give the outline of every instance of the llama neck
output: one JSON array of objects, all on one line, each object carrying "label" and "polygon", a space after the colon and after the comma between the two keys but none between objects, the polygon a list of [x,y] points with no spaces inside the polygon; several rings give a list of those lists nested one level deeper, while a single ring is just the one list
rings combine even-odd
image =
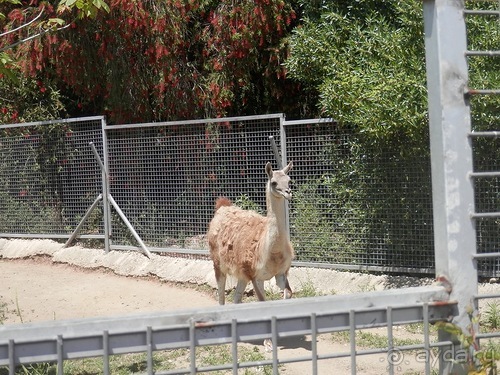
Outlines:
[{"label": "llama neck", "polygon": [[286,213],[286,204],[285,199],[280,199],[273,196],[270,192],[268,187],[266,194],[266,198],[267,214],[269,229],[269,234],[277,239],[289,240],[289,234],[287,226]]}]

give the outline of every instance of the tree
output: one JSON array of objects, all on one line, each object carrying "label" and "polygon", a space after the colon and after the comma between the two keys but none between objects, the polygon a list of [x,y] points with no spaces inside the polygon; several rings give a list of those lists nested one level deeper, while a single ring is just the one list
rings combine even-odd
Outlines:
[{"label": "tree", "polygon": [[[11,57],[5,51],[13,48],[18,45],[40,37],[47,33],[61,30],[69,26],[63,19],[54,17],[49,18],[43,17],[46,12],[46,5],[42,4],[39,8],[39,13],[29,21],[25,19],[20,25],[13,29],[7,30],[0,34],[0,37],[5,38],[12,34],[19,36],[21,31],[28,30],[29,36],[21,37],[15,41],[9,40],[10,44],[8,43],[0,48],[0,73],[15,81],[16,77],[10,68],[14,62]],[[102,0],[61,0],[57,9],[57,14],[63,14],[69,12],[75,14],[76,18],[82,18],[86,17],[93,18],[97,15],[98,11],[103,10],[109,12],[109,6]],[[20,0],[0,0],[0,21],[4,21],[6,17],[3,10],[2,4],[7,4],[19,6],[24,6]],[[18,18],[20,16],[26,17],[26,13],[30,13],[30,7],[21,7],[17,13]]]},{"label": "tree", "polygon": [[[298,84],[285,79],[284,63],[288,49],[284,39],[293,26],[295,15],[291,6],[282,0],[244,0],[234,5],[232,1],[196,0],[136,1],[115,0],[110,2],[109,13],[101,12],[94,18],[79,19],[70,23],[68,28],[35,40],[15,49],[15,55],[25,62],[19,66],[23,74],[53,83],[65,98],[71,115],[105,113],[113,123],[152,121],[262,113],[270,111],[297,110],[300,106]],[[9,13],[7,25],[12,28],[20,22],[15,11]]]},{"label": "tree", "polygon": [[317,89],[319,93],[318,109],[325,115],[334,117],[342,124],[356,128],[369,134],[372,140],[408,138],[422,140],[426,123],[426,81],[423,27],[421,19],[421,4],[413,2],[385,1],[374,1],[367,0],[354,2],[337,2],[317,18],[307,18],[303,27],[295,29],[290,41],[291,48],[290,57],[286,63],[290,76]]},{"label": "tree", "polygon": [[16,50],[27,51],[26,45],[33,43],[38,39],[52,35],[71,26],[73,21],[86,18],[95,18],[99,11],[109,11],[108,5],[102,0],[60,0],[56,9],[50,3],[42,2],[36,5],[34,1],[27,5],[19,0],[0,0],[0,27],[3,31],[0,35],[0,122],[14,122],[56,118],[67,112],[62,97],[52,81],[43,81],[37,77],[23,74],[21,68],[23,54],[17,54]]},{"label": "tree", "polygon": [[[305,8],[303,27],[294,28],[290,41],[290,56],[285,63],[289,76],[318,91],[317,109],[324,115],[334,117],[342,125],[353,128],[367,135],[367,142],[385,143],[389,148],[399,147],[405,154],[412,147],[415,152],[427,147],[427,97],[422,4],[418,2],[390,0],[359,0],[354,2],[341,0],[329,3],[322,8],[309,6]],[[467,18],[468,38],[471,48],[497,50],[499,41],[498,24],[486,18]],[[500,83],[499,59],[469,59],[471,85],[478,87],[498,87]],[[481,117],[478,123],[494,124],[499,102],[498,98],[474,97],[474,118]],[[478,2],[468,6],[496,8],[494,3]]]},{"label": "tree", "polygon": [[[373,254],[382,258],[385,267],[392,262],[400,266],[432,268],[432,216],[426,82],[422,6],[420,2],[389,0],[328,1],[323,8],[308,7],[304,9],[304,25],[294,30],[290,42],[290,56],[286,63],[289,76],[318,91],[317,109],[324,115],[335,118],[341,131],[348,134],[345,141],[330,144],[325,152],[331,152],[328,161],[336,167],[333,173],[323,175],[316,181],[320,197],[334,203],[341,202],[342,210],[332,210],[332,224],[337,225],[343,221],[346,212],[354,216],[343,228],[351,226],[348,238],[352,241],[360,232],[366,247],[361,253],[364,258]],[[493,18],[470,17],[466,19],[470,50],[497,50],[500,39],[498,24]],[[471,99],[473,130],[492,130],[498,128],[500,96],[473,95]],[[471,88],[496,88],[500,86],[500,60],[489,57],[469,58],[470,77],[469,84]],[[490,139],[474,140],[474,156],[475,170],[492,170],[492,161],[500,158],[498,144]],[[491,241],[498,233],[498,222],[491,226],[479,228],[478,243],[483,252],[491,251]],[[486,198],[478,196],[477,203],[487,211],[493,211],[499,204],[498,194],[484,194]],[[475,181],[477,192],[498,192],[498,179]],[[495,9],[496,3],[474,2],[471,6]],[[415,260],[415,252],[426,255]],[[315,238],[324,238],[323,233],[315,233]],[[344,153],[336,152],[339,147],[343,147]],[[303,222],[311,221],[309,217],[304,217]],[[337,254],[336,249],[330,249],[332,254]]]}]

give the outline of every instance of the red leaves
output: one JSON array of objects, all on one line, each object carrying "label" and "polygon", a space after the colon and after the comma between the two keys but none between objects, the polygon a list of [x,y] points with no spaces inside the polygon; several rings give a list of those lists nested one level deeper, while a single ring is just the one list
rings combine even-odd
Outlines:
[{"label": "red leaves", "polygon": [[16,8],[9,13],[8,18],[15,24],[16,22],[20,24],[22,24],[24,23],[26,18],[24,13],[22,9],[20,8]]},{"label": "red leaves", "polygon": [[[23,55],[24,71],[32,75],[51,77],[74,96],[84,98],[83,103],[99,103],[95,110],[109,113],[111,122],[129,122],[135,119],[144,121],[214,116],[222,116],[250,104],[248,98],[262,93],[252,91],[254,87],[266,86],[260,81],[283,76],[281,60],[275,57],[282,52],[275,52],[287,27],[295,16],[292,10],[281,0],[254,0],[207,2],[192,0],[109,0],[110,14],[100,14],[97,19],[78,20],[73,29],[69,28],[59,33],[50,34],[18,52]],[[18,9],[9,14],[11,24],[24,22],[24,14]],[[45,85],[39,84],[39,91],[45,91]],[[81,102],[77,109],[85,111]]]}]

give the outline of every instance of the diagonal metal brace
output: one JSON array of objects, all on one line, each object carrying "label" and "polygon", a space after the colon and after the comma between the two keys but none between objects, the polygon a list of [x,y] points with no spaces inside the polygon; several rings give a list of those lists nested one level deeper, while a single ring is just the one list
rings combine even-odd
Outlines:
[{"label": "diagonal metal brace", "polygon": [[[128,219],[114,199],[111,194],[108,194],[107,197],[109,201],[122,220],[134,237],[145,254],[151,259],[151,253],[146,246]],[[104,164],[101,159],[93,142],[89,143],[94,153],[95,157],[99,164],[104,174],[108,177],[108,173]]]}]

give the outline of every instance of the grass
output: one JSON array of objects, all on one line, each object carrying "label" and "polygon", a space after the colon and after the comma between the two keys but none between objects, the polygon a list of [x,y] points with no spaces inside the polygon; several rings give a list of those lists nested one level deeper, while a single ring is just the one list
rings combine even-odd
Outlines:
[{"label": "grass", "polygon": [[484,328],[492,330],[497,330],[500,326],[500,304],[495,301],[486,304],[485,308],[481,315],[481,323]]},{"label": "grass", "polygon": [[[302,281],[300,287],[293,291],[293,298],[299,298],[314,297],[326,295],[317,289],[314,284],[311,280],[307,280],[303,282]],[[283,292],[277,288],[270,289],[266,289],[266,300],[281,300],[283,297]],[[258,300],[251,290],[250,295],[244,296],[243,302],[255,302]],[[226,296],[226,303],[232,303],[234,296],[234,289],[230,291],[228,296]],[[330,294],[336,294],[333,290]]]},{"label": "grass", "polygon": [[[370,349],[382,349],[388,347],[388,340],[386,335],[384,335],[365,330],[357,330],[355,336],[356,344],[358,347]],[[410,338],[403,338],[393,337],[393,346],[397,347],[421,344],[423,340],[414,339]],[[337,343],[344,343],[346,344],[350,342],[350,335],[349,331],[339,331],[331,334],[331,340]]]},{"label": "grass", "polygon": [[[114,375],[127,375],[143,373],[147,371],[147,357],[145,353],[110,356],[110,372]],[[153,366],[155,372],[174,370],[189,369],[189,349],[176,349],[157,352],[153,353]],[[200,347],[196,348],[196,367],[218,366],[232,363],[231,347],[226,345]],[[65,360],[64,365],[64,374],[71,375],[97,375],[102,374],[103,364],[103,358],[90,358],[77,360]],[[16,369],[16,375],[56,375],[57,365],[52,363],[42,363],[25,366],[21,366]],[[258,362],[266,359],[257,347],[249,347],[243,344],[238,346],[238,363],[249,362]],[[272,374],[272,366],[259,366],[251,368],[241,369],[239,373],[246,375],[262,374],[268,375]],[[221,370],[210,373],[216,375],[230,374],[232,370]],[[8,370],[0,367],[0,375],[8,375]]]},{"label": "grass", "polygon": [[0,325],[4,324],[4,323],[6,319],[7,308],[7,304],[3,301],[0,300]]}]

